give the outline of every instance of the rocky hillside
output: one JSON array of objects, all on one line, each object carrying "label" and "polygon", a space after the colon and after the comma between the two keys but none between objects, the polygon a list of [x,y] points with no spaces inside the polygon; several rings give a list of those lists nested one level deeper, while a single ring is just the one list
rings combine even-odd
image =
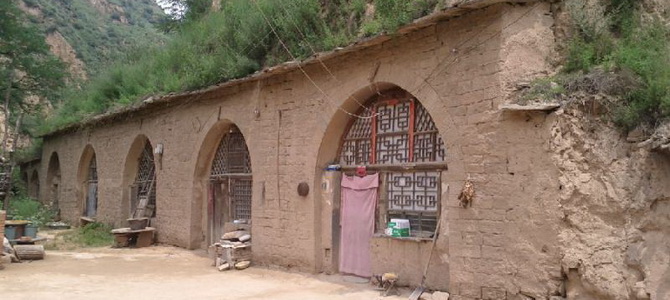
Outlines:
[{"label": "rocky hillside", "polygon": [[145,44],[153,45],[165,41],[165,36],[155,27],[166,18],[160,7],[152,0],[18,0],[19,7],[29,15],[30,21],[38,25],[45,33],[47,42],[51,48],[53,53],[69,65],[70,73],[76,78],[85,79],[101,70],[105,65],[138,47]]}]

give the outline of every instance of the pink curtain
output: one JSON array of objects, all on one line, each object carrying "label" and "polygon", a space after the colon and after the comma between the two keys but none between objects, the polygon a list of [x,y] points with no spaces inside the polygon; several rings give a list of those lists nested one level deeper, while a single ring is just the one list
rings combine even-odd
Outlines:
[{"label": "pink curtain", "polygon": [[341,273],[345,273],[352,274],[364,277],[371,277],[372,271],[370,252],[370,240],[374,232],[375,211],[377,194],[377,190],[379,183],[378,174],[363,177],[353,176],[342,176],[341,187],[342,191],[341,226],[339,269]]}]

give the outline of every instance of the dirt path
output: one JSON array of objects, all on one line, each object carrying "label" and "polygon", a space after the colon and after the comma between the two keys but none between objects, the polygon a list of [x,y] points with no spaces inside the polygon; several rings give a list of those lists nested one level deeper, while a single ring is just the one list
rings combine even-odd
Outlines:
[{"label": "dirt path", "polygon": [[409,292],[405,291],[403,297],[387,297],[383,298],[366,283],[357,283],[349,277],[299,274],[254,267],[241,271],[232,271],[220,272],[210,265],[210,260],[201,253],[172,247],[156,246],[142,249],[88,249],[75,252],[49,251],[45,260],[8,265],[6,269],[0,272],[0,294],[2,299],[174,299],[383,299],[387,300],[406,299]]}]

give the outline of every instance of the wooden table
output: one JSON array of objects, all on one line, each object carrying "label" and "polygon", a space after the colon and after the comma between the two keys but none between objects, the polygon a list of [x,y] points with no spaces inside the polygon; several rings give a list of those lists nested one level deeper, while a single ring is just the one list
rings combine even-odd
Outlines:
[{"label": "wooden table", "polygon": [[151,227],[147,227],[144,229],[136,230],[132,230],[129,228],[122,228],[114,229],[110,232],[115,235],[115,247],[147,247],[153,245],[153,239],[155,231],[155,228]]}]

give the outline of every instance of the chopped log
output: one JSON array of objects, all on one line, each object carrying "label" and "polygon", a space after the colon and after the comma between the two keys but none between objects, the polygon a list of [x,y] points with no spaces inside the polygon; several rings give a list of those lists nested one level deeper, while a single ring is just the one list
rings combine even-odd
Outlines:
[{"label": "chopped log", "polygon": [[44,245],[14,245],[14,249],[19,259],[24,260],[39,260],[44,259],[45,254]]}]

